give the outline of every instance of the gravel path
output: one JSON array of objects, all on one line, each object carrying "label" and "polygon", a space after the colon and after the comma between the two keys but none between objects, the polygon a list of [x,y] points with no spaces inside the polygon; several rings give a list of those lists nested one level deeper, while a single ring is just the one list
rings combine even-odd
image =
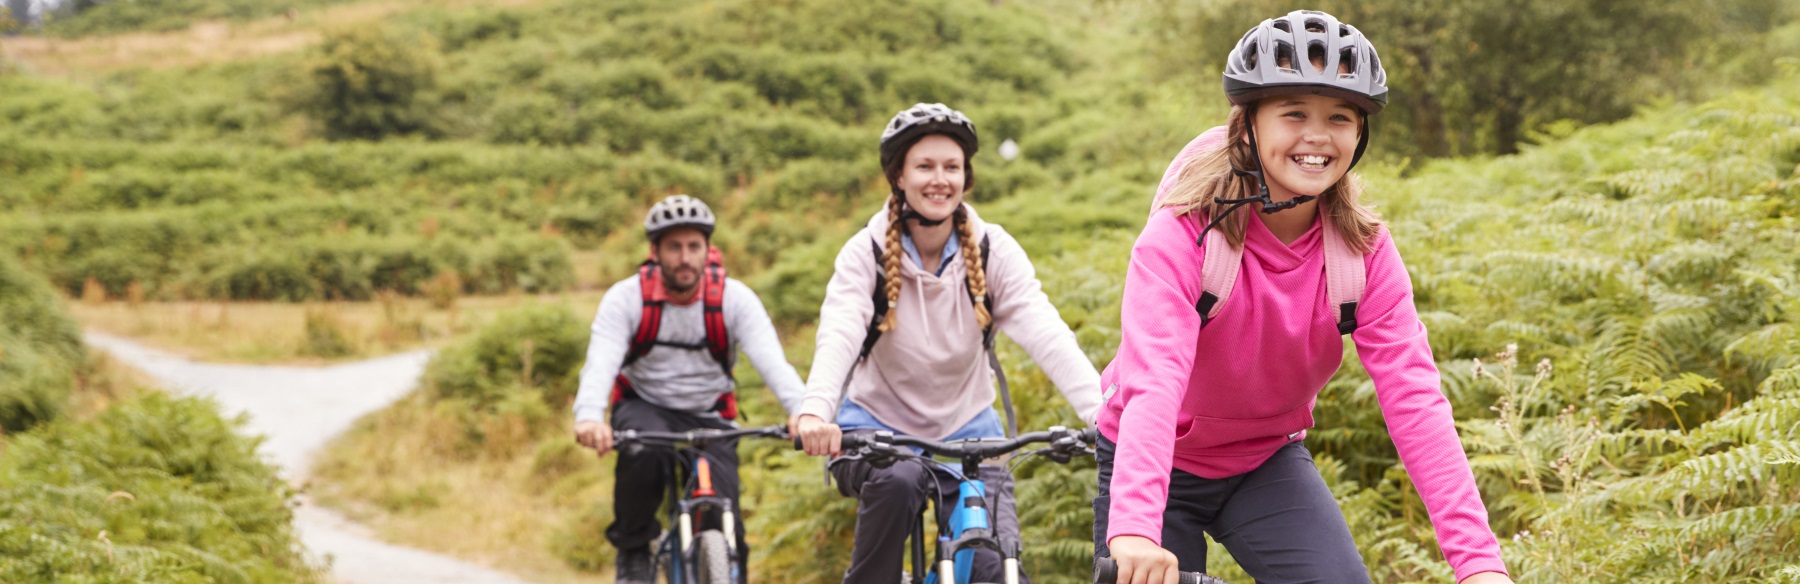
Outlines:
[{"label": "gravel path", "polygon": [[[115,336],[88,330],[87,343],[144,372],[167,389],[178,394],[209,396],[218,401],[227,415],[248,414],[247,433],[266,436],[262,449],[290,482],[298,484],[306,475],[311,456],[333,437],[348,429],[355,419],[394,402],[413,388],[430,356],[427,350],[326,367],[264,366],[198,363]],[[294,521],[303,541],[312,553],[332,558],[332,578],[347,584],[403,582],[493,584],[521,582],[509,575],[437,554],[381,542],[365,528],[328,509],[313,505],[303,498]]]}]

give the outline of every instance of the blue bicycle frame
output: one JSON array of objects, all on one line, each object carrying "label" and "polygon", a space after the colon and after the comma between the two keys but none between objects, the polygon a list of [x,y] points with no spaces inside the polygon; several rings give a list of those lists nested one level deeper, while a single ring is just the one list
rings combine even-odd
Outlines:
[{"label": "blue bicycle frame", "polygon": [[[970,584],[975,552],[979,548],[994,549],[1002,558],[1004,584],[1019,583],[1021,543],[1014,538],[1000,538],[995,527],[995,512],[987,502],[988,486],[978,478],[981,461],[1010,453],[1028,444],[1047,443],[1051,446],[1040,452],[1059,462],[1067,462],[1076,453],[1092,452],[1088,448],[1094,441],[1094,430],[1080,431],[1057,427],[1046,431],[1026,434],[1014,439],[973,439],[943,443],[884,432],[843,435],[842,446],[845,450],[862,449],[875,460],[893,460],[917,455],[903,453],[894,446],[907,446],[962,461],[957,502],[946,524],[940,524],[934,567],[921,581],[915,573],[914,581],[926,584]],[[923,561],[922,522],[913,531],[913,566],[916,571]]]}]

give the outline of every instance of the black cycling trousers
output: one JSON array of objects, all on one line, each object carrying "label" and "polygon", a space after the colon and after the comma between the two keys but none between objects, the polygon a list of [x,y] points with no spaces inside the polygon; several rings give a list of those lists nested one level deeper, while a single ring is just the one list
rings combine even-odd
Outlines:
[{"label": "black cycling trousers", "polygon": [[[634,457],[619,453],[616,464],[613,504],[614,521],[606,530],[605,536],[617,548],[623,550],[642,548],[653,542],[661,532],[658,516],[664,512],[662,505],[670,483],[678,477],[684,479],[691,470],[692,461],[680,459],[672,449],[648,447]],[[705,428],[725,430],[735,429],[730,423],[716,417],[696,415],[663,408],[640,399],[626,399],[611,407],[610,422],[615,434],[625,430],[664,432],[681,432]],[[738,472],[739,458],[734,443],[710,445],[703,449],[709,461],[713,488],[718,495],[730,499],[734,510],[740,572],[748,575],[744,561],[749,555],[743,523],[743,514],[738,502],[741,489]],[[717,527],[716,520],[695,524],[695,531]]]},{"label": "black cycling trousers", "polygon": [[[1367,583],[1371,580],[1341,511],[1301,441],[1285,445],[1259,467],[1247,473],[1222,479],[1207,479],[1172,468],[1167,504],[1163,514],[1162,546],[1176,555],[1182,571],[1205,572],[1207,547],[1203,532],[1218,541],[1256,582],[1266,584],[1326,583]],[[1094,541],[1097,556],[1110,556],[1106,541],[1115,444],[1101,435],[1097,449],[1099,496],[1094,501],[1095,520]]]},{"label": "black cycling trousers", "polygon": [[[923,460],[902,460],[883,470],[861,460],[841,458],[832,461],[829,467],[841,493],[858,499],[858,512],[850,565],[842,581],[848,584],[891,584],[900,582],[905,557],[910,554],[906,541],[915,522],[930,519],[923,515],[928,494],[935,494],[937,509],[949,510],[958,505],[959,479],[949,471]],[[986,486],[987,504],[998,513],[998,539],[1021,540],[1011,480],[1004,469],[996,466],[982,466],[980,478]],[[971,582],[1001,582],[1004,571],[1001,555],[991,550],[977,548],[971,570]],[[927,542],[925,549],[928,564],[935,556],[934,542]],[[1021,567],[1021,582],[1029,583]]]}]

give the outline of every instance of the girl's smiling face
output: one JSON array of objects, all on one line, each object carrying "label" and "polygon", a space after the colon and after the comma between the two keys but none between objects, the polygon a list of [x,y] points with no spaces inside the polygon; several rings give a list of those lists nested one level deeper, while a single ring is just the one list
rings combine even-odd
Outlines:
[{"label": "girl's smiling face", "polygon": [[1252,121],[1256,146],[1271,197],[1278,202],[1304,195],[1320,195],[1340,180],[1348,171],[1359,140],[1363,117],[1359,109],[1346,100],[1320,95],[1301,94],[1276,96],[1265,99],[1258,104]]}]

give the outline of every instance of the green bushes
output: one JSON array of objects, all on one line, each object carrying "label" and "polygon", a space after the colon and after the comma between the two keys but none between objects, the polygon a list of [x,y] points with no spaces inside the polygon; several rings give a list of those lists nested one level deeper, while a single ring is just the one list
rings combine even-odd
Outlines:
[{"label": "green bushes", "polygon": [[495,411],[505,408],[511,393],[530,395],[543,407],[566,408],[574,396],[588,340],[587,327],[576,319],[567,308],[553,305],[535,305],[503,313],[467,341],[445,349],[429,364],[422,384],[439,399],[467,401],[478,411]]},{"label": "green bushes", "polygon": [[60,307],[61,299],[37,275],[30,273],[7,256],[0,255],[0,434],[10,435],[56,419],[65,407],[75,371],[85,365],[87,357],[77,325]]},{"label": "green bushes", "polygon": [[313,582],[320,578],[316,568],[308,562],[291,527],[290,490],[256,454],[256,440],[238,436],[208,400],[174,398],[154,393],[117,404],[86,422],[59,422],[22,435],[9,435],[6,456],[0,459],[0,580],[11,582],[62,581],[105,582],[180,581],[239,582]]},{"label": "green bushes", "polygon": [[396,32],[379,25],[364,25],[328,34],[306,68],[309,84],[299,99],[299,108],[313,117],[324,127],[326,136],[336,139],[378,139],[388,136],[431,130],[433,123],[430,114],[435,96],[438,66],[435,40],[416,32]]}]

